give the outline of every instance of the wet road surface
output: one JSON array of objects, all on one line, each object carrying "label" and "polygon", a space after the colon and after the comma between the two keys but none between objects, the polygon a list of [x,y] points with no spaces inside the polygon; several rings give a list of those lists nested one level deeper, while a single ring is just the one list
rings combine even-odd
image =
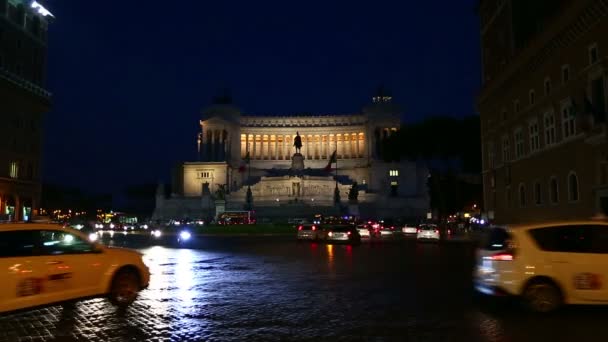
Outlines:
[{"label": "wet road surface", "polygon": [[416,244],[413,240],[351,246],[296,242],[282,237],[252,238],[202,237],[188,249],[163,246],[134,245],[144,253],[152,274],[150,287],[141,293],[136,303],[125,311],[119,311],[102,298],[80,302],[72,310],[57,306],[0,317],[0,341],[236,341],[297,340],[452,341],[608,341],[608,307],[569,307],[549,316],[528,314],[510,301],[478,299],[472,295],[471,277],[473,252],[468,243],[456,242]]}]

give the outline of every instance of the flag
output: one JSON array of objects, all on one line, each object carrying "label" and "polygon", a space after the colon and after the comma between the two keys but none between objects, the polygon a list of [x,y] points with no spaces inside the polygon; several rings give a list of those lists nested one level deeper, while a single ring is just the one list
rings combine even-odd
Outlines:
[{"label": "flag", "polygon": [[332,164],[337,162],[337,150],[335,150],[332,154],[329,161],[324,170],[328,172],[331,171],[332,165]]},{"label": "flag", "polygon": [[238,171],[241,173],[245,172],[246,168],[246,164],[247,166],[250,162],[250,156],[249,151],[247,151],[246,156],[243,158],[242,163],[239,167]]}]

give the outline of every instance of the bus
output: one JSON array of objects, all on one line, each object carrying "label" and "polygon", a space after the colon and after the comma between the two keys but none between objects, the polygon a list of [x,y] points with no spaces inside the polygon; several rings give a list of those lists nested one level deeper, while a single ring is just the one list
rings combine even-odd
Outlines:
[{"label": "bus", "polygon": [[255,224],[256,222],[255,215],[255,211],[227,211],[218,215],[217,223],[221,225],[227,225],[248,224]]}]

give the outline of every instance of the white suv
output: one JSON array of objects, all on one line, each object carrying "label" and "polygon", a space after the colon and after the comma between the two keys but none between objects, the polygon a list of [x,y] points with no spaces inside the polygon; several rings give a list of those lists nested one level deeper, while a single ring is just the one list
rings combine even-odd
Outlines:
[{"label": "white suv", "polygon": [[93,297],[107,296],[111,302],[119,306],[127,306],[135,300],[139,291],[148,286],[150,276],[148,268],[143,262],[141,254],[132,250],[106,247],[90,242],[87,236],[76,230],[50,224],[24,223],[26,224],[0,224],[0,301],[0,313]]},{"label": "white suv", "polygon": [[492,295],[519,295],[531,310],[542,312],[553,311],[563,304],[608,304],[608,222],[580,221],[578,222],[567,222],[536,224],[490,228],[482,247],[478,251],[478,258],[475,275],[475,286],[478,291]]}]

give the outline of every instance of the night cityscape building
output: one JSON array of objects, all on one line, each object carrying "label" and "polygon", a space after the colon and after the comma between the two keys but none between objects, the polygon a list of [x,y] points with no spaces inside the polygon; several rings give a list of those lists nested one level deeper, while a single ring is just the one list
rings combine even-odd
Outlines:
[{"label": "night cityscape building", "polygon": [[40,201],[41,191],[40,172],[43,116],[50,109],[51,95],[45,88],[46,73],[47,37],[48,24],[54,16],[38,2],[22,0],[0,0],[0,176],[0,220],[27,220],[35,213]]},{"label": "night cityscape building", "polygon": [[478,100],[481,122],[484,198],[486,212],[498,223],[508,223],[553,219],[589,218],[598,214],[608,214],[608,160],[606,128],[606,83],[608,67],[606,52],[608,44],[608,0],[481,0],[479,6],[482,65],[482,87]]},{"label": "night cityscape building", "polygon": [[[239,109],[226,98],[216,99],[215,104],[203,111],[197,145],[200,161],[184,162],[178,169],[173,185],[174,193],[170,199],[158,198],[154,218],[197,217],[206,209],[200,199],[206,190],[213,195],[221,185],[227,189],[226,209],[243,209],[247,196],[247,188],[251,186],[255,207],[260,216],[272,217],[318,213],[334,213],[334,189],[338,187],[342,198],[346,198],[350,187],[356,181],[359,185],[359,202],[361,213],[369,215],[421,217],[425,215],[429,204],[426,182],[428,171],[426,165],[412,161],[384,162],[379,155],[381,143],[401,128],[401,111],[386,93],[379,92],[360,113],[349,115],[315,115],[267,116],[242,115]],[[297,134],[301,136],[304,167],[297,172],[292,162],[294,139]],[[337,163],[330,163],[334,151]]]}]

